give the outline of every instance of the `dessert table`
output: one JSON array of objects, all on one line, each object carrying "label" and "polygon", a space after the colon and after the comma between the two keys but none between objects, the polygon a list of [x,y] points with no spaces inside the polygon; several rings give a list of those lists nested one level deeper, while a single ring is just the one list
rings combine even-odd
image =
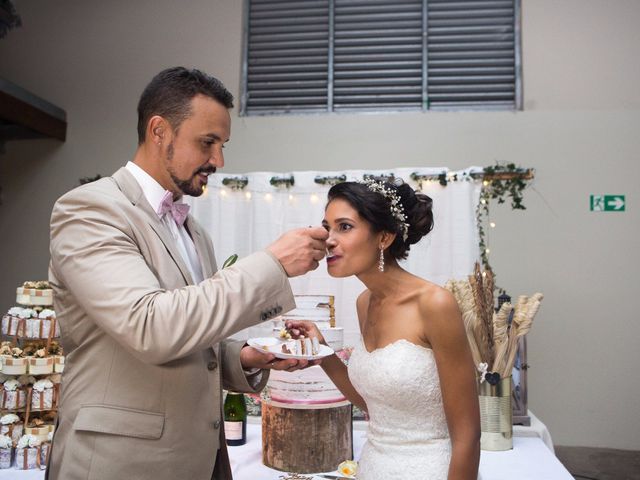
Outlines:
[{"label": "dessert table", "polygon": [[[573,480],[573,478],[553,453],[553,445],[548,428],[530,412],[531,426],[514,426],[513,450],[497,452],[481,451],[480,471],[482,480]],[[251,417],[247,427],[247,444],[228,448],[230,456],[234,480],[278,480],[283,473],[262,465],[262,446],[260,417]],[[0,480],[43,480],[45,472],[34,470],[21,470],[9,469],[0,471]],[[354,422],[353,440],[354,446],[354,457],[358,460],[366,437],[366,422]],[[313,479],[322,480],[320,476]]]},{"label": "dessert table", "polygon": [[[513,450],[498,452],[482,451],[480,463],[480,480],[573,480],[572,476],[554,455],[551,437],[545,425],[529,412],[531,419],[531,427],[514,426]],[[262,450],[261,427],[260,423],[248,423],[247,428],[247,444],[229,448],[232,469],[234,480],[277,480],[284,473],[267,467],[262,464]],[[354,456],[358,460],[366,437],[366,422],[354,422],[353,440]],[[322,480],[322,478],[315,476],[313,480]]]}]

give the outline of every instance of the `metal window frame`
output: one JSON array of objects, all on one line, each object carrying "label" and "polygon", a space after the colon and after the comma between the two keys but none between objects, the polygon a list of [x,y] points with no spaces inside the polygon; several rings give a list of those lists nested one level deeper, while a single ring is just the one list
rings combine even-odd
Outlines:
[{"label": "metal window frame", "polygon": [[428,59],[427,38],[428,18],[429,14],[427,6],[429,0],[422,0],[422,103],[420,107],[403,107],[381,108],[377,106],[372,106],[334,109],[334,53],[335,31],[335,0],[329,0],[329,35],[328,56],[327,101],[326,110],[300,108],[295,110],[275,109],[260,111],[248,111],[248,70],[251,0],[243,0],[243,30],[242,35],[243,43],[242,47],[243,57],[241,65],[241,86],[239,116],[269,116],[296,115],[357,114],[382,114],[411,112],[466,111],[523,111],[522,60],[522,16],[521,0],[514,0],[514,33],[515,77],[514,81],[515,97],[513,106],[495,105],[435,106],[430,105],[428,93],[429,80],[428,75]]}]

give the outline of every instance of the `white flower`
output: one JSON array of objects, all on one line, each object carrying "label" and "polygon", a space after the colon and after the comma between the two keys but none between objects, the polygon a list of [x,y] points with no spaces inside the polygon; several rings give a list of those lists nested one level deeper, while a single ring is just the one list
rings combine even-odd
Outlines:
[{"label": "white flower", "polygon": [[9,315],[16,317],[18,316],[23,312],[24,308],[15,306],[9,309],[8,314]]},{"label": "white flower", "polygon": [[36,447],[40,445],[42,443],[40,439],[39,440],[36,436],[30,435],[23,435],[19,440],[17,446],[17,448],[25,448]]},{"label": "white flower", "polygon": [[485,380],[485,376],[487,372],[488,368],[488,364],[486,363],[479,363],[477,367],[477,369],[480,373],[480,383],[483,383]]},{"label": "white flower", "polygon": [[8,425],[13,424],[19,422],[20,419],[17,415],[13,414],[6,414],[0,418],[0,423],[3,425]]},{"label": "white flower", "polygon": [[25,308],[17,315],[19,318],[23,318],[25,319],[33,317],[37,317],[37,312],[35,312],[35,310],[29,308]]},{"label": "white flower", "polygon": [[35,390],[39,392],[43,392],[46,388],[47,389],[53,388],[53,383],[48,379],[42,379],[44,380],[39,380],[33,384],[33,390]]},{"label": "white flower", "polygon": [[5,435],[0,435],[0,449],[4,449],[11,448],[12,446],[12,440],[9,436]]},{"label": "white flower", "polygon": [[38,317],[41,319],[51,318],[55,318],[56,316],[55,311],[54,311],[50,309],[44,309],[39,313]]},{"label": "white flower", "polygon": [[349,478],[355,478],[356,472],[357,474],[357,469],[358,465],[356,461],[352,460],[346,460],[341,463],[338,467],[338,472],[342,475]]},{"label": "white flower", "polygon": [[11,379],[4,382],[4,390],[7,391],[13,391],[17,390],[20,385],[18,381],[14,379]]}]

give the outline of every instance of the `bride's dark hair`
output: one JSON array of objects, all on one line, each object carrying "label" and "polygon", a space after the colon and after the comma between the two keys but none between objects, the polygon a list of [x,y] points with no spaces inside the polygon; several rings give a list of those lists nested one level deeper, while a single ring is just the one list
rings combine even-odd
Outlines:
[{"label": "bride's dark hair", "polygon": [[403,183],[398,186],[385,181],[384,185],[388,190],[395,191],[399,197],[409,226],[407,240],[403,241],[403,232],[401,222],[392,214],[390,200],[382,194],[371,190],[364,184],[356,182],[344,182],[335,185],[329,190],[327,205],[336,199],[342,199],[349,203],[358,213],[360,217],[368,222],[374,232],[387,231],[396,234],[396,238],[388,249],[389,254],[396,259],[402,259],[406,258],[411,245],[416,243],[429,233],[433,227],[432,199],[424,193],[415,192],[408,184]]}]

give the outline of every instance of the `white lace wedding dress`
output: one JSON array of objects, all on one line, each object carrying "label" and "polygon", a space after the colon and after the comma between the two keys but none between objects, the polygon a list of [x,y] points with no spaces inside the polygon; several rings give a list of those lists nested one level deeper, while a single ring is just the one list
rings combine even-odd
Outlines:
[{"label": "white lace wedding dress", "polygon": [[348,371],[351,382],[366,402],[370,418],[367,438],[359,463],[357,480],[384,480],[402,479],[423,480],[446,480],[451,456],[451,445],[443,407],[440,384],[433,351],[405,340],[400,340],[369,353],[361,340],[350,357]]}]

